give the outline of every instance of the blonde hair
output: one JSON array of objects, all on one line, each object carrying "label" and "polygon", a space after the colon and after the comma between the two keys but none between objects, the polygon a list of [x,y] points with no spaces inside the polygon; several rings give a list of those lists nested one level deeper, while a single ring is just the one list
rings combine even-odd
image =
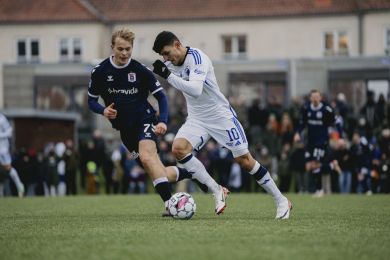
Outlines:
[{"label": "blonde hair", "polygon": [[114,32],[113,31],[111,42],[113,46],[115,43],[116,38],[121,38],[129,42],[133,45],[134,37],[135,39],[135,34],[128,29],[127,28],[123,28],[118,30]]}]

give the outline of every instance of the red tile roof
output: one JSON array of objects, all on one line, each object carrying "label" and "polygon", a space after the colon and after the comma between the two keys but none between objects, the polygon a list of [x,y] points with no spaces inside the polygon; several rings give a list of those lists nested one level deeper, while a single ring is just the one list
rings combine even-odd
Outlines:
[{"label": "red tile roof", "polygon": [[360,11],[371,11],[390,10],[390,0],[0,0],[0,23],[15,22],[59,22],[82,21],[97,21],[120,22],[172,20],[240,18],[252,18],[294,16],[343,14],[356,13]]},{"label": "red tile roof", "polygon": [[79,0],[0,0],[0,23],[35,22],[67,22],[78,21],[76,22],[85,21],[98,21],[98,18],[85,7],[81,3]]},{"label": "red tile roof", "polygon": [[236,18],[292,16],[332,14],[356,13],[359,9],[367,11],[372,10],[390,9],[390,0],[186,0],[188,1],[180,0],[129,0],[125,1],[121,0],[88,0],[111,21],[138,21],[191,19]]}]

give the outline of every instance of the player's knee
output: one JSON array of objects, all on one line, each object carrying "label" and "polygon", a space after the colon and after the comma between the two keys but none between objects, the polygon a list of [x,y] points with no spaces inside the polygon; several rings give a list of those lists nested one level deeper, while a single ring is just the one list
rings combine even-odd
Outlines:
[{"label": "player's knee", "polygon": [[155,161],[155,157],[152,153],[148,152],[142,152],[144,153],[140,153],[139,158],[142,164],[142,165],[147,166],[152,165]]},{"label": "player's knee", "polygon": [[173,146],[172,149],[172,153],[174,154],[175,158],[180,159],[184,157],[185,157],[186,154],[184,153],[184,149],[181,148],[183,147],[177,146]]},{"label": "player's knee", "polygon": [[188,146],[184,143],[181,142],[175,143],[175,141],[172,147],[172,152],[176,158],[176,159],[180,159],[184,158],[187,154],[191,152],[191,149],[188,149]]},{"label": "player's knee", "polygon": [[254,167],[255,161],[251,155],[249,154],[251,153],[248,153],[241,156],[235,158],[235,160],[240,166],[242,168],[247,171],[250,171]]}]

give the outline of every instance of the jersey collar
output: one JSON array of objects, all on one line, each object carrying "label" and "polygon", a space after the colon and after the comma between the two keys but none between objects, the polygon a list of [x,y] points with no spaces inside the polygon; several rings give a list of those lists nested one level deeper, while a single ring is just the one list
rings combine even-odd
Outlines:
[{"label": "jersey collar", "polygon": [[190,47],[186,46],[187,51],[186,52],[185,56],[181,64],[178,64],[178,66],[182,66],[183,65],[185,61],[187,56],[190,49]]},{"label": "jersey collar", "polygon": [[131,57],[129,60],[125,65],[120,66],[116,65],[113,58],[115,57],[112,55],[110,57],[110,62],[112,66],[118,69],[121,69],[127,67],[131,61]]},{"label": "jersey collar", "polygon": [[310,105],[310,106],[313,111],[316,111],[321,109],[323,105],[323,104],[321,101],[320,104],[316,107],[315,108],[311,102]]}]

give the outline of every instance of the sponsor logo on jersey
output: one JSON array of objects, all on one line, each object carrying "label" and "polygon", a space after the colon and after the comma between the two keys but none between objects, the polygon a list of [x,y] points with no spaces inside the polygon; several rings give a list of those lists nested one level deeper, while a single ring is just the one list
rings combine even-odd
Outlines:
[{"label": "sponsor logo on jersey", "polygon": [[161,83],[158,81],[157,80],[155,84],[157,87],[161,86]]},{"label": "sponsor logo on jersey", "polygon": [[107,77],[107,81],[110,82],[114,81],[114,80],[112,75],[108,75]]},{"label": "sponsor logo on jersey", "polygon": [[145,138],[151,138],[151,133],[147,132],[145,134]]},{"label": "sponsor logo on jersey", "polygon": [[204,72],[198,69],[196,69],[195,68],[194,73],[201,75],[206,74]]},{"label": "sponsor logo on jersey", "polygon": [[128,81],[131,82],[135,82],[136,80],[136,73],[132,72],[128,73]]},{"label": "sponsor logo on jersey", "polygon": [[188,81],[189,79],[189,77],[190,71],[188,67],[187,66],[184,70],[180,71],[180,77],[184,80]]},{"label": "sponsor logo on jersey", "polygon": [[318,120],[310,119],[309,121],[308,119],[308,124],[311,125],[323,125],[323,124],[322,120]]},{"label": "sponsor logo on jersey", "polygon": [[138,89],[133,87],[134,88],[128,89],[122,89],[108,88],[108,93],[111,94],[119,94],[132,95],[138,93]]},{"label": "sponsor logo on jersey", "polygon": [[235,146],[237,146],[241,144],[240,140],[239,142],[238,140],[235,144]]},{"label": "sponsor logo on jersey", "polygon": [[232,145],[233,147],[233,142],[229,142],[227,143],[226,144],[226,145],[231,147]]}]

